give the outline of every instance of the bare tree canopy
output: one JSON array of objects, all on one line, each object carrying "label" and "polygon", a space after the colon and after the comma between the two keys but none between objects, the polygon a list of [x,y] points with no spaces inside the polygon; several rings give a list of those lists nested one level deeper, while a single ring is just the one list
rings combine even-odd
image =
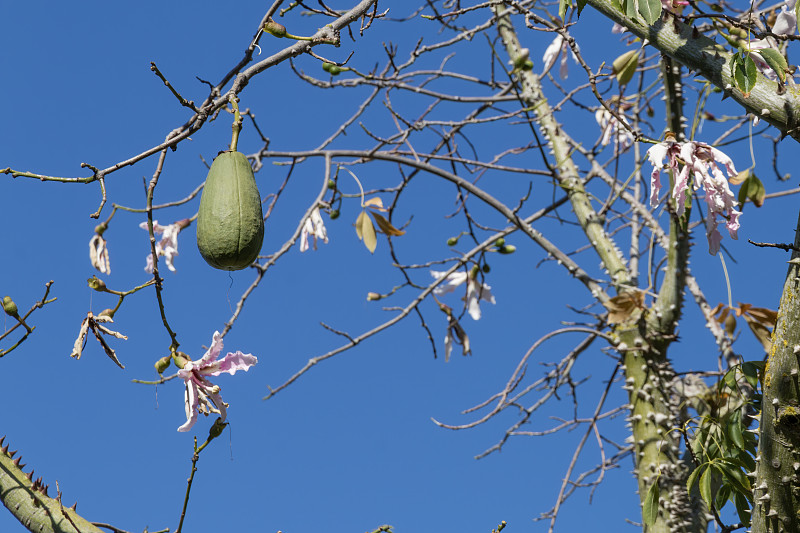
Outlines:
[{"label": "bare tree canopy", "polygon": [[592,0],[387,3],[370,0],[331,3],[276,0],[272,5],[139,4],[133,13],[111,5],[13,6],[7,16],[3,65],[8,76],[0,183],[4,219],[0,358],[8,400],[0,442],[0,495],[8,520],[34,532],[261,530],[415,530],[522,531],[638,528],[645,532],[800,531],[800,423],[797,192],[800,99],[792,57],[800,7],[795,0],[741,4],[671,0]]}]

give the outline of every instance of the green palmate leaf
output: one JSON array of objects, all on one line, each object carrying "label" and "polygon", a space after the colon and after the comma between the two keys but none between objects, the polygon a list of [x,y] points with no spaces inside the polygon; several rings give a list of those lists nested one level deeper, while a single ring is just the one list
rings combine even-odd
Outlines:
[{"label": "green palmate leaf", "polygon": [[632,50],[625,53],[615,59],[612,65],[612,69],[616,76],[619,85],[626,85],[632,78],[636,71],[640,57],[638,50]]},{"label": "green palmate leaf", "polygon": [[367,214],[366,210],[363,210],[359,215],[356,222],[356,228],[357,234],[360,240],[363,240],[364,244],[371,253],[373,253],[377,245],[377,239],[376,232],[371,219]]},{"label": "green palmate leaf", "polygon": [[655,523],[658,512],[658,502],[660,494],[659,484],[657,478],[650,486],[646,497],[643,503],[643,519],[646,525],[650,526]]},{"label": "green palmate leaf", "polygon": [[559,16],[564,22],[566,19],[566,13],[567,9],[571,6],[571,0],[559,0]]},{"label": "green palmate leaf", "polygon": [[732,490],[730,485],[723,484],[717,492],[715,499],[715,506],[718,510],[723,508],[732,495]]},{"label": "green palmate leaf", "polygon": [[648,25],[653,25],[660,17],[662,9],[661,0],[638,0],[638,12]]},{"label": "green palmate leaf", "polygon": [[756,388],[758,383],[758,373],[760,368],[763,369],[763,366],[758,366],[763,363],[760,361],[756,362],[750,361],[742,363],[741,367],[743,375],[752,388]]},{"label": "green palmate leaf", "polygon": [[712,477],[711,473],[712,469],[709,465],[704,471],[700,477],[699,486],[700,494],[706,505],[710,508],[712,504],[712,498],[711,485]]},{"label": "green palmate leaf", "polygon": [[734,501],[738,516],[742,524],[746,527],[750,527],[750,520],[751,510],[746,498],[740,493],[736,492],[734,495]]},{"label": "green palmate leaf", "polygon": [[743,207],[746,200],[750,199],[756,207],[760,207],[763,205],[765,197],[765,189],[763,183],[754,174],[750,173],[740,188],[738,198],[739,204]]},{"label": "green palmate leaf", "polygon": [[744,448],[743,428],[741,412],[738,408],[730,413],[730,421],[727,425],[727,430],[728,436],[733,444],[740,449]]},{"label": "green palmate leaf", "polygon": [[736,53],[731,58],[731,74],[738,89],[742,92],[745,97],[748,97],[756,83],[757,79],[757,68],[752,58],[749,54],[743,55]]},{"label": "green palmate leaf", "polygon": [[747,495],[752,491],[749,479],[747,477],[740,467],[729,461],[725,460],[722,460],[714,463],[714,466],[723,476],[726,481],[730,483],[733,488],[738,492]]},{"label": "green palmate leaf", "polygon": [[693,470],[687,480],[686,487],[687,492],[691,494],[693,487],[696,483],[700,474],[704,471],[707,465],[701,465]]},{"label": "green palmate leaf", "polygon": [[773,48],[767,48],[756,51],[762,57],[769,67],[773,69],[783,83],[785,81],[787,72],[789,68],[785,57],[777,50]]},{"label": "green palmate leaf", "polygon": [[627,17],[633,19],[637,19],[636,0],[622,0],[625,13]]}]

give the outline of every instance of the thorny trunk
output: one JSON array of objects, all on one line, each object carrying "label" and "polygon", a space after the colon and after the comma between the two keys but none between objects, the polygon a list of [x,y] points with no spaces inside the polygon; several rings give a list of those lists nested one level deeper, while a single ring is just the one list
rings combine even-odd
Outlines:
[{"label": "thorny trunk", "polygon": [[[682,305],[689,251],[687,224],[689,209],[681,218],[671,217],[667,271],[652,309],[645,313],[638,313],[625,323],[617,326],[614,331],[626,378],[625,388],[629,393],[634,460],[640,500],[644,499],[650,486],[657,481],[660,490],[659,509],[655,523],[643,529],[648,532],[669,533],[677,532],[698,533],[707,530],[707,521],[703,507],[696,498],[691,498],[685,488],[690,469],[681,457],[679,437],[669,429],[680,426],[680,399],[672,391],[675,374],[666,356],[666,350],[671,345]],[[572,156],[571,147],[543,92],[538,76],[529,71],[520,71],[517,75],[521,103],[534,110],[538,124],[554,156],[556,181],[567,192],[573,209],[589,241],[602,261],[612,280],[613,285],[620,294],[633,290],[634,276],[628,268],[617,245],[605,232],[603,219],[592,206]],[[667,60],[664,75],[669,88],[667,101],[670,130],[680,132],[683,127],[682,101],[679,69]],[[512,63],[517,63],[523,48],[508,16],[496,7],[498,32]]]},{"label": "thorny trunk", "polygon": [[800,245],[800,218],[794,243],[795,249],[788,269],[780,304],[777,323],[773,333],[773,340],[763,378],[763,405],[760,421],[759,445],[754,492],[755,505],[752,518],[752,533],[781,532],[800,532],[800,434],[800,383],[798,377],[800,350],[800,254],[797,250]]},{"label": "thorny trunk", "polygon": [[[68,508],[61,505],[60,494],[56,500],[48,496],[48,488],[42,484],[41,478],[33,480],[33,470],[27,474],[22,469],[25,465],[20,465],[20,457],[6,445],[0,449],[0,501],[28,530],[38,533],[101,533],[99,529],[76,513],[75,506]],[[5,438],[0,438],[1,447]]]}]

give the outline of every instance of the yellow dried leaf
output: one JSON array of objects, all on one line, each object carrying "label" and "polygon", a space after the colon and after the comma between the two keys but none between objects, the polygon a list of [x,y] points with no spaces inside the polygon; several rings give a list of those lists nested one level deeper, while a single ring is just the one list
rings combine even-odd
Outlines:
[{"label": "yellow dried leaf", "polygon": [[382,201],[380,197],[374,197],[369,199],[364,202],[364,207],[368,207],[374,209],[382,211],[387,211],[383,206]]},{"label": "yellow dried leaf", "polygon": [[640,291],[633,291],[624,293],[614,297],[603,305],[609,310],[608,321],[610,324],[621,323],[630,318],[637,309],[644,309],[644,292]]},{"label": "yellow dried leaf", "polygon": [[356,221],[356,231],[359,239],[363,241],[368,250],[373,254],[377,244],[377,238],[375,229],[371,219],[367,214],[366,209],[359,214],[359,215]]}]

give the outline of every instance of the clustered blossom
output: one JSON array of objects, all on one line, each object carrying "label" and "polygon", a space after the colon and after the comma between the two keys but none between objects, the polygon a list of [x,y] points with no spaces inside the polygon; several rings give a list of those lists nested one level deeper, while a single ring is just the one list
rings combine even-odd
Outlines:
[{"label": "clustered blossom", "polygon": [[567,78],[568,74],[568,67],[567,50],[569,50],[575,62],[579,65],[579,61],[574,51],[572,51],[569,45],[562,35],[558,34],[545,51],[543,57],[543,61],[544,65],[543,72],[547,72],[553,67],[560,56],[561,60],[559,70],[559,74],[562,79]]},{"label": "clustered blossom", "polygon": [[247,371],[258,362],[256,357],[250,354],[244,354],[240,351],[230,352],[222,358],[218,359],[223,347],[223,341],[219,332],[215,331],[211,346],[200,360],[187,362],[182,369],[178,371],[178,376],[185,381],[185,410],[188,421],[178,428],[178,432],[185,432],[190,430],[198,419],[198,413],[207,414],[211,412],[218,413],[221,418],[221,422],[225,423],[228,404],[223,402],[220,393],[220,387],[211,383],[207,378],[210,376],[214,377],[226,372],[232,375],[239,370]]},{"label": "clustered blossom", "polygon": [[98,233],[95,234],[90,241],[90,261],[93,267],[104,274],[110,274],[110,259],[106,240]]},{"label": "clustered blossom", "polygon": [[595,113],[596,120],[602,131],[601,145],[606,146],[613,141],[615,142],[615,154],[619,151],[624,151],[632,145],[634,140],[633,134],[623,126],[620,125],[618,120],[604,106]]},{"label": "clustered blossom", "polygon": [[305,221],[301,234],[300,241],[300,252],[304,252],[309,249],[309,244],[308,240],[309,234],[313,239],[313,247],[315,251],[317,248],[317,239],[321,239],[324,243],[328,244],[327,232],[320,214],[319,208],[315,208],[309,217]]},{"label": "clustered blossom", "polygon": [[467,311],[474,320],[479,320],[481,316],[479,301],[484,300],[494,304],[496,303],[495,299],[491,292],[491,287],[484,283],[480,282],[467,272],[459,271],[451,273],[445,277],[445,272],[435,271],[431,270],[431,275],[437,280],[443,277],[447,283],[443,283],[437,286],[434,290],[434,295],[441,295],[453,292],[455,288],[466,282],[466,293],[464,299],[466,303]]},{"label": "clustered blossom", "polygon": [[[729,187],[728,179],[738,175],[731,159],[721,151],[702,142],[677,142],[668,140],[651,147],[646,154],[653,167],[651,178],[651,206],[655,207],[659,202],[658,194],[661,188],[660,174],[665,156],[674,179],[674,185],[671,196],[676,200],[677,215],[682,215],[685,209],[685,197],[690,178],[694,177],[693,190],[703,188],[708,209],[706,222],[709,251],[713,256],[718,252],[722,236],[718,229],[718,216],[723,218],[731,238],[737,239],[741,212],[734,208],[739,205]],[[722,171],[722,167],[727,172],[727,180]],[[684,164],[679,171],[679,162]]]},{"label": "clustered blossom", "polygon": [[[180,231],[189,225],[189,220],[185,219],[166,226],[159,225],[157,221],[153,220],[153,231],[155,235],[161,234],[160,239],[156,243],[155,248],[157,256],[164,256],[166,264],[170,271],[175,272],[176,270],[173,263],[174,257],[178,255],[178,245],[177,238]],[[154,269],[154,263],[152,254],[148,254],[146,260],[145,272],[152,273]],[[148,231],[148,223],[144,222],[140,224],[140,228]]]}]

